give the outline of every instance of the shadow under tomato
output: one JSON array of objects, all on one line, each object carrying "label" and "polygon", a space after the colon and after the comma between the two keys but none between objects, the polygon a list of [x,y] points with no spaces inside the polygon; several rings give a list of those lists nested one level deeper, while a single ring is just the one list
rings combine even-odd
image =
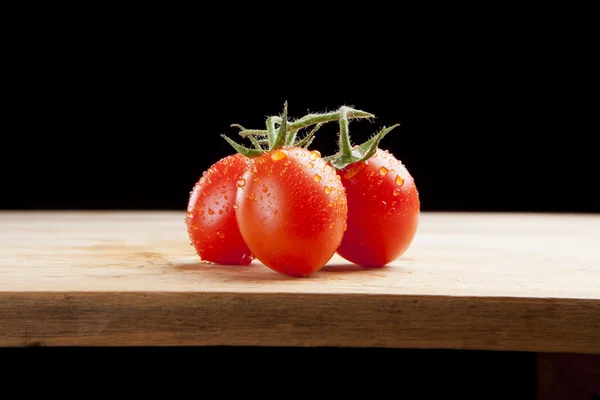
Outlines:
[{"label": "shadow under tomato", "polygon": [[319,270],[319,272],[345,273],[353,273],[385,271],[390,268],[388,266],[378,267],[364,267],[356,264],[348,263],[331,263],[333,264],[328,264]]},{"label": "shadow under tomato", "polygon": [[240,265],[224,265],[207,262],[198,261],[181,263],[170,263],[170,267],[179,272],[201,276],[221,282],[258,282],[262,283],[288,281],[288,282],[299,281],[322,281],[342,279],[343,275],[366,275],[374,277],[386,277],[386,272],[392,267],[387,266],[375,268],[364,267],[347,262],[337,262],[326,265],[316,272],[305,277],[301,277],[289,276],[272,270],[255,259],[251,264],[246,266]]},{"label": "shadow under tomato", "polygon": [[174,263],[170,266],[178,271],[184,273],[189,273],[211,278],[223,282],[231,281],[252,282],[282,281],[298,279],[298,278],[281,274],[271,270],[258,261],[254,260],[250,265],[225,265],[208,262],[200,262]]}]

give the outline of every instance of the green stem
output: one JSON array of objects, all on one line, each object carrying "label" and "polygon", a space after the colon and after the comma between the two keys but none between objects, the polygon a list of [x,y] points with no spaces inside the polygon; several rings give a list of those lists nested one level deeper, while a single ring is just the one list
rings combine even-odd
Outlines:
[{"label": "green stem", "polygon": [[273,143],[271,149],[276,149],[282,146],[287,142],[286,138],[288,133],[287,125],[287,121],[288,107],[287,101],[284,102],[284,107],[280,126],[277,132]]},{"label": "green stem", "polygon": [[[364,111],[358,110],[343,106],[338,111],[320,114],[309,114],[293,122],[287,123],[287,132],[295,132],[303,128],[322,123],[338,121],[340,117],[340,110],[345,109],[347,119],[370,118],[374,118],[373,114]],[[277,123],[282,124],[282,119],[277,116],[272,116],[267,119],[267,130],[243,130],[239,133],[244,137],[250,135],[258,135],[267,136],[274,138],[276,134],[275,125]],[[274,142],[270,142],[271,145]]]},{"label": "green stem", "polygon": [[347,108],[344,106],[340,108],[339,114],[340,112],[339,121],[340,130],[339,143],[339,149],[341,154],[346,155],[351,155],[352,151],[351,142],[350,142],[348,125],[349,125],[347,117]]},{"label": "green stem", "polygon": [[272,116],[267,119],[266,123],[267,127],[267,131],[265,132],[263,131],[262,135],[266,135],[268,137],[268,141],[269,147],[270,149],[272,147],[274,142],[275,142],[276,133],[275,124],[275,118],[280,118],[278,117],[274,117]]},{"label": "green stem", "polygon": [[373,114],[359,110],[356,110],[342,105],[338,111],[320,114],[309,114],[295,121],[288,124],[288,130],[301,129],[319,123],[329,122],[339,120],[342,110],[345,110],[346,118],[351,118],[355,119],[360,118],[374,118]]}]

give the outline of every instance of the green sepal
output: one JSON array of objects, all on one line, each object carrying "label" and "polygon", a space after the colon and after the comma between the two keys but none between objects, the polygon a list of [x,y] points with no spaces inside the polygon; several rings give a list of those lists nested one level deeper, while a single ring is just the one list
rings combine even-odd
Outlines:
[{"label": "green sepal", "polygon": [[235,150],[246,157],[254,157],[259,156],[265,153],[265,150],[261,149],[255,149],[246,147],[237,143],[225,135],[221,133],[221,137],[227,141]]},{"label": "green sepal", "polygon": [[377,151],[380,141],[392,130],[401,124],[396,124],[390,127],[385,127],[377,134],[359,146],[352,148],[349,151],[342,149],[337,153],[323,158],[325,161],[329,161],[334,168],[338,169],[342,169],[353,163],[365,161],[372,157]]}]

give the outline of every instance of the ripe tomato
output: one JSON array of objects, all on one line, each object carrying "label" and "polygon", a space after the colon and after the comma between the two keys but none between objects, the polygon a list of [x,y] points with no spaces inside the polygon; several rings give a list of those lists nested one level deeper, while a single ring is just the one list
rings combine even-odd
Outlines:
[{"label": "ripe tomato", "polygon": [[348,209],[347,229],[341,244],[337,251],[340,256],[353,263],[367,267],[379,267],[387,264],[402,255],[409,247],[415,237],[419,222],[420,202],[415,182],[405,166],[388,151],[377,148],[375,154],[365,161],[353,163],[337,171],[346,190]]},{"label": "ripe tomato", "polygon": [[251,159],[250,166],[239,180],[235,211],[241,235],[257,259],[272,270],[291,276],[304,277],[318,270],[326,264],[335,253],[342,240],[347,216],[347,205],[344,187],[334,168],[321,158],[319,152],[297,147],[282,147]]},{"label": "ripe tomato", "polygon": [[247,158],[237,153],[221,159],[205,171],[191,192],[187,208],[186,219],[187,231],[192,244],[201,260],[222,264],[237,265],[249,265],[253,259],[253,255],[243,239],[238,228],[235,214],[234,205],[237,188],[236,183],[247,167]]}]

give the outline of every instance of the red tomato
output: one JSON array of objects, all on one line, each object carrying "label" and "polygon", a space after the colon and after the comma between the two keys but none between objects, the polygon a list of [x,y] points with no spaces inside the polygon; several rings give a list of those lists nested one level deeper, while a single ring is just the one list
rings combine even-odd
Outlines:
[{"label": "red tomato", "polygon": [[237,152],[220,160],[205,171],[191,192],[187,208],[186,221],[188,234],[193,246],[202,260],[221,264],[238,265],[249,265],[253,259],[253,255],[244,241],[238,228],[234,208],[235,199],[237,188],[236,183],[247,167],[247,158]]},{"label": "red tomato", "polygon": [[400,256],[406,251],[414,239],[418,226],[420,207],[419,195],[413,179],[403,164],[386,150],[378,149],[375,154],[366,161],[353,163],[338,171],[346,191],[348,206],[348,214],[347,229],[341,244],[337,251],[340,256],[353,263],[367,267],[378,267],[386,265]]},{"label": "red tomato", "polygon": [[239,180],[236,204],[236,214],[241,234],[247,244],[257,259],[272,270],[291,276],[304,277],[320,269],[331,259],[342,240],[347,216],[347,207],[345,191],[340,179],[333,168],[323,160],[318,152],[296,147],[286,147],[271,151],[251,160],[250,167]]}]

